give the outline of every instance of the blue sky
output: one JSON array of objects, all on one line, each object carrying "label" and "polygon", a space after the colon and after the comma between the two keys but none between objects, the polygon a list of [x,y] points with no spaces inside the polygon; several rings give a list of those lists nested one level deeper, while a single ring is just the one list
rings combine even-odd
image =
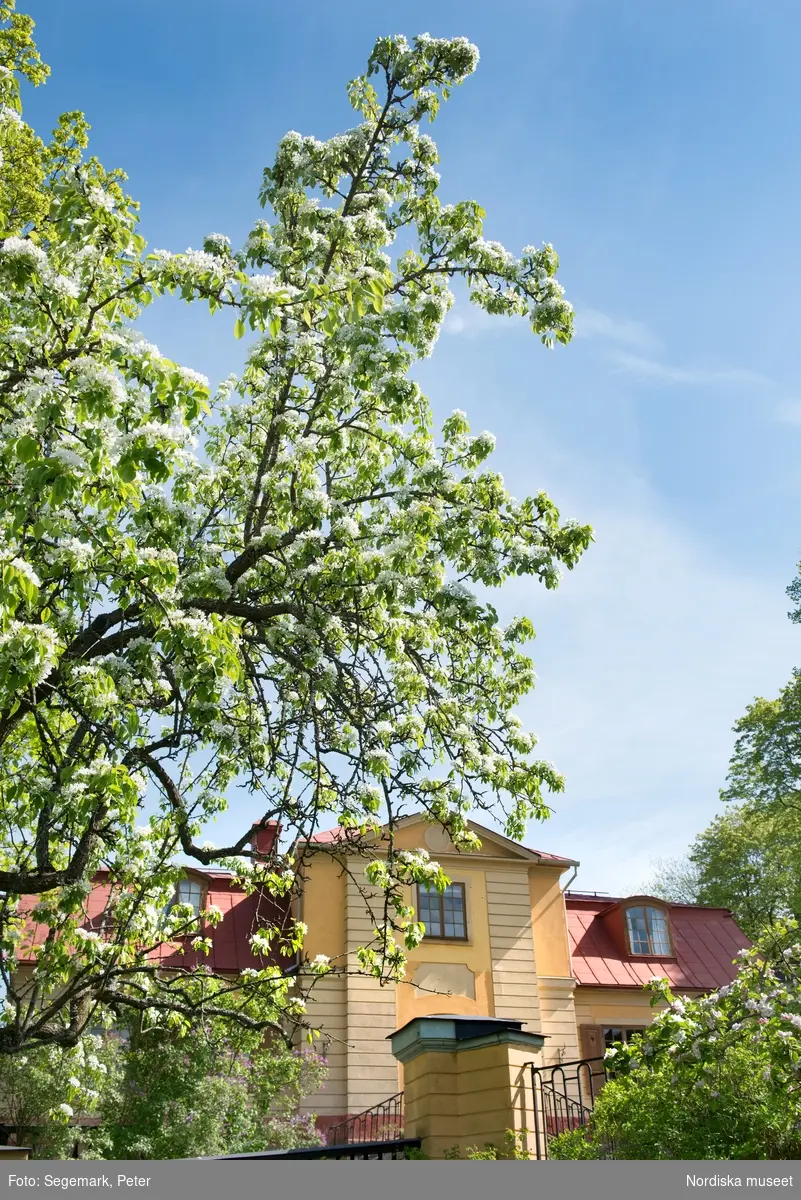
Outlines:
[{"label": "blue sky", "polygon": [[[480,47],[480,69],[444,108],[435,126],[446,201],[475,197],[487,210],[486,233],[514,249],[551,240],[561,256],[560,277],[578,313],[573,345],[549,355],[527,331],[457,304],[422,377],[439,416],[457,407],[498,436],[496,460],[514,494],[547,489],[564,513],[595,525],[596,542],[556,594],[518,580],[503,593],[502,612],[525,611],[535,620],[538,686],[522,714],[568,781],[550,822],[530,829],[529,844],[581,859],[578,887],[618,892],[640,886],[655,858],[679,854],[716,811],[733,739],[730,726],[756,694],[773,694],[801,660],[801,631],[787,620],[785,591],[801,555],[801,409],[800,72],[801,6],[788,0],[761,6],[739,0],[675,0],[671,6],[611,0],[413,2],[393,7],[366,3],[278,5],[252,0],[142,0],[133,8],[100,0],[20,0],[36,19],[39,47],[54,71],[48,85],[28,97],[26,115],[38,128],[49,127],[62,109],[82,108],[92,124],[92,150],[109,166],[123,166],[142,208],[142,229],[152,246],[182,251],[213,230],[241,239],[257,215],[260,172],[288,128],[325,138],[353,124],[344,83],[360,72],[377,34],[466,35]],[[225,319],[211,319],[167,301],[148,310],[145,330],[167,354],[217,379],[240,366],[242,352]]]}]

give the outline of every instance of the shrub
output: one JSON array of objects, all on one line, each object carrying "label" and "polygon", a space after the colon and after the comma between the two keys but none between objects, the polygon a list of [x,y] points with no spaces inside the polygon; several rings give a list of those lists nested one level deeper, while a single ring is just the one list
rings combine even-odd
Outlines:
[{"label": "shrub", "polygon": [[793,1159],[801,1157],[801,949],[795,922],[766,936],[751,950],[741,952],[738,974],[732,983],[707,996],[695,999],[675,997],[665,980],[652,980],[653,1004],[667,1004],[648,1029],[627,1045],[618,1044],[606,1053],[614,1074],[596,1101],[590,1128],[554,1138],[549,1151],[554,1158],[601,1157],[604,1146],[612,1142],[616,1159]]}]

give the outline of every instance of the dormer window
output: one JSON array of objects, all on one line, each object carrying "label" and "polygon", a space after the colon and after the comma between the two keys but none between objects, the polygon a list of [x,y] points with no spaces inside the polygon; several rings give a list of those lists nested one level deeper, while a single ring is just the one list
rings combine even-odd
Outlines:
[{"label": "dormer window", "polygon": [[629,948],[629,952],[633,955],[662,956],[671,956],[673,952],[671,944],[667,915],[662,909],[645,905],[628,907],[625,911],[626,927]]},{"label": "dormer window", "polygon": [[191,905],[195,916],[200,912],[202,905],[202,895],[203,891],[201,883],[194,879],[183,879],[178,884],[176,895],[175,903],[185,905]]}]

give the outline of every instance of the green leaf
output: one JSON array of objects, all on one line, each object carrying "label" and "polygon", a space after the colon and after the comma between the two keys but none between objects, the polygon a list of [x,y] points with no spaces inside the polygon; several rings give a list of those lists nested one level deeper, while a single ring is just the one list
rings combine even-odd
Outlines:
[{"label": "green leaf", "polygon": [[25,435],[17,441],[15,449],[16,455],[22,462],[29,462],[37,456],[39,451],[39,447],[36,439],[29,435]]},{"label": "green leaf", "polygon": [[70,494],[72,490],[71,482],[67,476],[59,475],[54,480],[52,486],[51,493],[54,503],[59,503],[66,499]]},{"label": "green leaf", "polygon": [[237,339],[241,339],[245,335],[246,329],[244,321],[240,318],[238,318],[235,323],[234,328],[234,334]]}]

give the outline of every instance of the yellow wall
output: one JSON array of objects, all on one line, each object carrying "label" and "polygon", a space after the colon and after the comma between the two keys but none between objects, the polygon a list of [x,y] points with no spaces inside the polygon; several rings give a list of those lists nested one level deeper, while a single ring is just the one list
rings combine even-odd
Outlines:
[{"label": "yellow wall", "polygon": [[[429,1052],[421,1054],[405,1064],[405,1131],[407,1136],[422,1138],[422,1150],[431,1158],[442,1158],[455,1146],[463,1152],[470,1146],[492,1144],[503,1151],[507,1130],[531,1130],[534,1125],[528,1067],[533,1052],[527,1047],[502,1044],[473,1048],[459,1052]],[[530,1139],[523,1133],[524,1143]]]},{"label": "yellow wall", "polygon": [[[308,1015],[312,1028],[321,1030],[322,1038],[315,1048],[327,1054],[329,1067],[326,1081],[321,1091],[304,1099],[305,1110],[322,1116],[339,1118],[348,1112],[348,1088],[347,991],[345,974],[337,974],[309,980],[311,991],[308,1006]],[[304,885],[299,907],[301,918],[309,928],[304,943],[304,954],[313,959],[318,954],[327,954],[340,971],[346,964],[346,880],[340,863],[324,851],[310,856],[304,867]]]},{"label": "yellow wall", "polygon": [[538,973],[545,976],[569,977],[571,973],[570,956],[564,898],[560,885],[561,870],[537,865],[529,868],[529,883],[532,911],[532,922]]},{"label": "yellow wall", "polygon": [[[399,985],[397,992],[397,1017],[399,1028],[416,1016],[447,1012],[466,1014],[494,1015],[494,1001],[492,985],[492,963],[487,912],[486,881],[484,871],[477,867],[465,866],[463,859],[456,861],[440,856],[440,860],[451,881],[465,883],[468,941],[458,942],[426,938],[409,956],[407,979],[413,981],[417,967],[424,963],[464,964],[474,976],[475,998],[422,991],[411,982]],[[407,892],[407,903],[415,904],[411,887]]]},{"label": "yellow wall", "polygon": [[[360,887],[369,895],[372,891],[363,876],[364,862],[353,858],[348,865],[361,882],[344,874],[340,863],[324,850],[313,853],[306,864],[300,915],[308,928],[304,956],[328,955],[336,967],[346,966],[350,973],[327,977],[315,985],[308,1015],[327,1041],[331,1069],[325,1092],[308,1100],[313,1112],[334,1114],[360,1111],[409,1084],[402,1066],[392,1057],[387,1035],[418,1016],[447,1013],[482,1016],[505,1016],[522,1020],[529,1031],[547,1033],[553,1056],[574,1058],[575,1027],[565,915],[558,868],[540,866],[487,836],[480,852],[460,853],[448,842],[441,849],[432,838],[429,851],[452,881],[465,884],[468,935],[465,942],[427,938],[409,954],[405,983],[380,987],[377,981],[358,975],[355,948],[371,941],[372,925]],[[395,836],[396,849],[415,849],[428,843],[426,822],[420,821],[401,825]],[[376,856],[386,853],[386,843],[376,843]],[[416,906],[412,888],[407,889],[406,900]],[[544,986],[541,1004],[539,976]]]},{"label": "yellow wall", "polygon": [[334,960],[345,954],[346,921],[345,905],[346,889],[346,880],[340,863],[325,852],[311,855],[304,865],[305,878],[303,888],[301,906],[301,918],[309,930],[304,942],[304,953],[312,959],[319,954],[325,954]]},{"label": "yellow wall", "polygon": [[[449,855],[447,850],[429,850],[432,859],[442,862],[446,858],[450,861],[464,861],[466,856],[475,857],[479,856],[508,859],[520,863],[524,862],[514,849],[499,841],[485,837],[481,850],[474,853],[468,852],[454,852],[452,845]],[[422,820],[411,821],[398,827],[395,833],[394,844],[396,848],[414,850],[427,845],[426,834],[430,828],[438,828]],[[382,847],[386,849],[386,842]],[[378,849],[382,848],[380,843]]]},{"label": "yellow wall", "polygon": [[650,1024],[653,1017],[661,1007],[652,1009],[650,1003],[650,992],[633,989],[612,989],[590,988],[578,986],[575,992],[576,1019],[579,1026],[587,1024],[593,1025],[616,1026],[630,1022],[633,1026]]}]

